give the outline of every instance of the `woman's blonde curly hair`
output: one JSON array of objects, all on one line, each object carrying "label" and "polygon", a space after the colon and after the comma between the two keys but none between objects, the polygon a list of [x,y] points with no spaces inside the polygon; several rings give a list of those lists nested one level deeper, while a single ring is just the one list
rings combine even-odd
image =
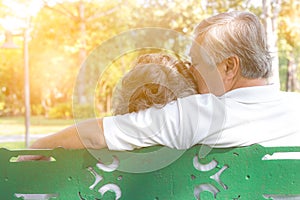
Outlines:
[{"label": "woman's blonde curly hair", "polygon": [[164,106],[168,103],[174,100],[191,95],[196,94],[197,92],[196,84],[194,78],[188,68],[189,67],[189,63],[184,62],[166,54],[146,54],[139,57],[134,64],[133,68],[122,78],[121,83],[116,89],[113,99],[113,114],[115,115],[135,112],[146,109],[153,106],[160,108]]}]

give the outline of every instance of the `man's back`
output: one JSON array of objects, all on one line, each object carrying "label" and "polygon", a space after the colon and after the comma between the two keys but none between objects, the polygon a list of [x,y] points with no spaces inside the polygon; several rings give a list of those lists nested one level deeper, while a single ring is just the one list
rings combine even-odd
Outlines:
[{"label": "man's back", "polygon": [[[299,119],[300,107],[300,94],[296,93],[290,93],[278,91],[275,86],[269,85],[271,86],[261,86],[235,89],[220,97],[211,96],[210,98],[216,98],[214,110],[215,114],[212,115],[211,123],[214,123],[206,132],[207,137],[203,137],[203,132],[199,129],[199,125],[190,125],[186,122],[186,126],[198,127],[199,134],[195,134],[194,143],[202,143],[218,147],[224,147],[245,146],[258,143],[264,146],[300,146],[300,123]],[[191,107],[191,110],[186,112],[187,116],[192,110],[196,109],[197,105],[194,107],[185,105],[184,108]],[[197,116],[194,116],[192,121],[201,124],[201,120],[197,120]],[[218,124],[213,118],[214,118],[223,124]],[[223,120],[220,120],[220,115],[223,115]]]}]

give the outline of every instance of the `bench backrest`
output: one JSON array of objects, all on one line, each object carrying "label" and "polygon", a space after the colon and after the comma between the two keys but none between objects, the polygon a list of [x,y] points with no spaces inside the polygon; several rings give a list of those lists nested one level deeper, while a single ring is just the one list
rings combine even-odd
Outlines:
[{"label": "bench backrest", "polygon": [[[0,199],[61,199],[66,200],[87,199],[159,200],[222,199],[300,199],[300,159],[289,159],[284,153],[276,155],[279,160],[271,156],[277,152],[300,152],[300,147],[285,147],[267,148],[257,145],[247,147],[220,149],[212,149],[206,157],[200,159],[199,152],[204,147],[199,145],[185,151],[173,150],[163,147],[154,147],[128,152],[116,152],[105,150],[67,150],[60,148],[52,150],[14,150],[0,149]],[[52,157],[52,161],[38,161],[16,162],[16,157],[20,155],[41,155]]]}]

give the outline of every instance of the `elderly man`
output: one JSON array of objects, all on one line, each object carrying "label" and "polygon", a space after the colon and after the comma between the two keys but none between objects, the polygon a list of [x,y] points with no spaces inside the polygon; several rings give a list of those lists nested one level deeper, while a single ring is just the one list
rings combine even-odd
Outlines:
[{"label": "elderly man", "polygon": [[60,146],[67,148],[91,148],[98,149],[107,147],[112,150],[131,150],[137,148],[158,145],[162,145],[179,149],[185,149],[197,144],[205,144],[215,147],[222,147],[245,146],[256,143],[266,146],[300,146],[300,124],[298,119],[300,111],[300,95],[295,93],[287,93],[279,91],[276,86],[269,84],[267,80],[271,72],[271,58],[268,51],[264,29],[257,16],[249,12],[232,11],[227,13],[222,13],[203,20],[195,29],[195,43],[190,50],[190,54],[193,65],[191,70],[197,81],[199,94],[177,99],[160,109],[152,108],[134,113],[88,120],[67,128],[57,133],[38,140],[33,144],[31,148],[54,148]]}]

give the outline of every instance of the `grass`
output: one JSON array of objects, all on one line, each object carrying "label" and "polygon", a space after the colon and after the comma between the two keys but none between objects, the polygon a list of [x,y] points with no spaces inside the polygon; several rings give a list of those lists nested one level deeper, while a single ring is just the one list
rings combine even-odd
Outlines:
[{"label": "grass", "polygon": [[25,149],[25,142],[9,142],[1,143],[0,141],[0,148],[13,149]]},{"label": "grass", "polygon": [[[30,130],[29,128],[30,135],[39,134],[46,134],[56,132],[60,130],[61,130],[69,125],[74,124],[74,121],[71,119],[66,120],[64,119],[48,119],[42,116],[34,116],[30,118]],[[24,117],[0,117],[0,136],[25,135],[25,126]],[[0,148],[16,149],[20,149],[25,148],[25,142],[15,141],[17,142],[1,142],[0,140]]]},{"label": "grass", "polygon": [[[42,116],[35,116],[30,118],[30,134],[41,134],[55,132],[62,129],[69,125],[73,124],[74,122],[71,118],[70,120],[60,119],[48,119]],[[24,134],[25,130],[25,126],[24,117],[1,117],[0,120],[0,135],[19,135]]]}]

